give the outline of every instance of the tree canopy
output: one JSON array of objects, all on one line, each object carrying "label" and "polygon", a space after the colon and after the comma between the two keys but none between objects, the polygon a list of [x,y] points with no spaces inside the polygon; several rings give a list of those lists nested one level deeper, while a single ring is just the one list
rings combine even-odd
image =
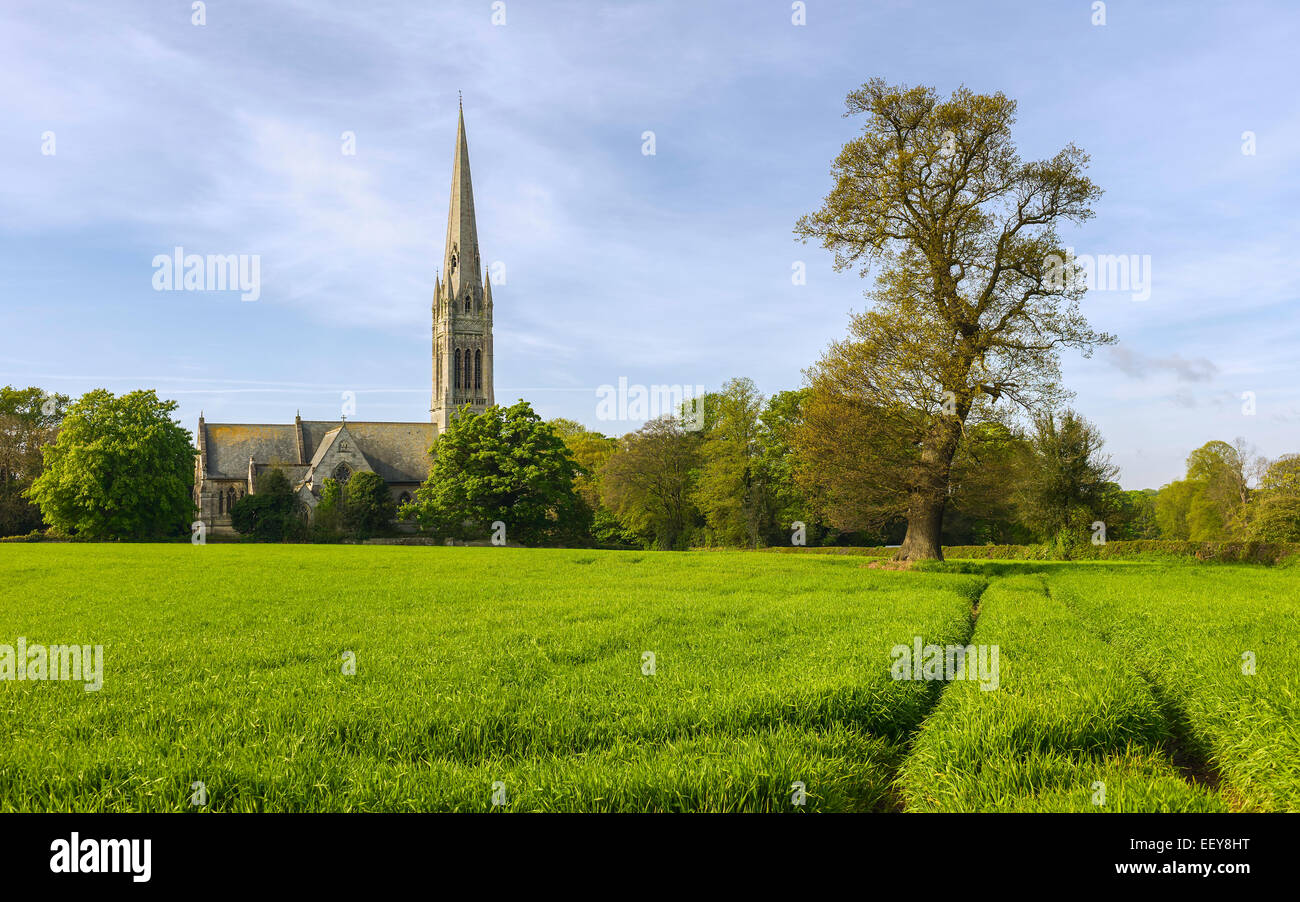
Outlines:
[{"label": "tree canopy", "polygon": [[981,96],[961,87],[944,101],[929,87],[891,86],[876,78],[848,95],[846,116],[864,116],[863,134],[847,143],[832,166],[833,186],[820,210],[800,219],[795,232],[834,251],[837,269],[857,267],[876,276],[871,308],[852,317],[849,339],[834,344],[811,372],[814,414],[845,415],[872,434],[852,444],[870,458],[870,478],[860,489],[857,508],[904,515],[909,527],[898,557],[906,559],[941,557],[939,541],[953,462],[968,424],[989,418],[988,408],[1000,400],[1033,412],[1060,401],[1059,352],[1068,347],[1084,352],[1115,339],[1090,329],[1078,306],[1085,289],[1070,265],[1055,228],[1060,222],[1086,222],[1101,191],[1083,174],[1089,157],[1072,144],[1047,160],[1022,162],[1010,134],[1017,105],[1000,93]]},{"label": "tree canopy", "polygon": [[136,391],[117,397],[102,388],[84,394],[67,408],[56,441],[44,448],[44,470],[29,489],[29,496],[37,503],[45,520],[55,529],[70,534],[96,539],[153,538],[188,532],[195,513],[191,495],[195,460],[190,433],[172,419],[177,402],[160,400],[153,390]]},{"label": "tree canopy", "polygon": [[583,521],[584,507],[573,489],[577,468],[564,440],[522,400],[508,408],[494,405],[478,415],[465,405],[434,444],[432,468],[426,481],[417,491],[415,500],[402,508],[402,516],[413,516],[422,529],[435,535],[463,539],[485,539],[491,536],[493,522],[505,523],[507,540],[531,544],[584,533],[588,524]]}]

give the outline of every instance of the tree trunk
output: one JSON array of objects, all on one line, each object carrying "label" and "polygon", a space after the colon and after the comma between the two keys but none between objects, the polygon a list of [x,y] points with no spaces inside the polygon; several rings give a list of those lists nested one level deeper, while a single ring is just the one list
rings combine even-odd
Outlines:
[{"label": "tree trunk", "polygon": [[961,438],[962,426],[970,406],[969,397],[958,397],[955,414],[937,417],[921,452],[918,479],[912,488],[907,513],[908,527],[902,544],[894,558],[900,561],[943,560],[940,542],[943,518],[948,500],[951,465]]},{"label": "tree trunk", "polygon": [[930,560],[944,560],[940,542],[943,517],[946,505],[946,498],[942,497],[938,499],[917,498],[908,515],[908,525],[904,539],[893,559],[903,561]]}]

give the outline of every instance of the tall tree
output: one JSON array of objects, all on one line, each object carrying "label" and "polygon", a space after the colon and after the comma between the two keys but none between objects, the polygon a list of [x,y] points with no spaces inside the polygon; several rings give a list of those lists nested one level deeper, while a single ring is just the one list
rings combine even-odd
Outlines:
[{"label": "tall tree", "polygon": [[43,468],[43,449],[55,439],[70,397],[60,394],[48,394],[38,387],[18,388],[7,386],[0,388],[0,536],[26,534],[42,526],[40,509],[24,495]]},{"label": "tall tree", "polygon": [[1287,454],[1267,465],[1260,479],[1259,492],[1254,504],[1255,509],[1249,523],[1248,536],[1255,541],[1300,542],[1300,454]]},{"label": "tall tree", "polygon": [[1026,524],[1042,539],[1058,536],[1063,532],[1086,534],[1091,523],[1099,520],[1105,522],[1114,498],[1112,487],[1119,470],[1102,451],[1103,442],[1099,429],[1071,409],[1057,416],[1052,410],[1035,417],[1035,428],[1029,442],[1029,457],[1018,485],[1017,495]]},{"label": "tall tree", "polygon": [[1248,513],[1247,505],[1251,498],[1250,480],[1257,468],[1257,456],[1242,438],[1231,444],[1221,441],[1211,441],[1192,452],[1188,457],[1186,479],[1198,488],[1188,511],[1189,538],[1194,541],[1222,541],[1244,532]]},{"label": "tall tree", "polygon": [[415,500],[401,509],[402,517],[414,516],[421,528],[438,536],[467,539],[492,537],[494,522],[505,523],[507,540],[530,544],[586,533],[587,523],[580,522],[583,510],[573,489],[576,466],[562,439],[523,400],[507,408],[495,405],[476,415],[464,405],[432,448],[433,460],[429,476],[417,491]]},{"label": "tall tree", "polygon": [[692,499],[694,482],[700,462],[700,433],[684,430],[676,417],[664,416],[649,421],[640,429],[621,438],[618,449],[600,470],[603,503],[613,511],[627,531],[646,546],[670,550],[686,548],[700,515]]},{"label": "tall tree", "polygon": [[386,534],[392,531],[394,520],[397,514],[397,505],[388,486],[378,474],[371,472],[358,472],[351,477],[343,488],[342,518],[345,527],[354,536],[362,539]]},{"label": "tall tree", "polygon": [[153,390],[132,392],[118,397],[101,388],[85,394],[68,407],[56,441],[44,449],[44,470],[27,493],[38,504],[46,521],[56,530],[91,538],[152,538],[188,532],[195,512],[191,496],[195,455],[190,434],[172,419],[177,402],[160,400]]},{"label": "tall tree", "polygon": [[704,517],[715,544],[757,546],[771,519],[771,498],[766,475],[761,466],[761,417],[764,399],[748,377],[729,380],[714,397],[712,428],[705,432],[701,448],[703,463],[694,491],[694,500]]},{"label": "tall tree", "polygon": [[771,516],[769,542],[773,544],[790,544],[796,523],[804,523],[804,539],[809,545],[824,541],[829,531],[816,505],[805,491],[799,480],[800,460],[796,448],[797,436],[803,425],[805,409],[810,392],[807,388],[778,392],[769,397],[760,419],[759,445],[759,465],[770,494]]},{"label": "tall tree", "polygon": [[1177,480],[1164,486],[1158,491],[1154,502],[1155,516],[1161,538],[1167,540],[1188,540],[1190,533],[1188,519],[1190,510],[1199,487],[1194,483],[1184,480]]},{"label": "tall tree", "polygon": [[623,544],[622,527],[614,513],[605,506],[601,499],[601,469],[618,448],[618,441],[599,432],[589,430],[575,421],[563,418],[550,420],[550,425],[563,440],[575,462],[574,491],[591,513],[591,533],[596,542],[603,544]]},{"label": "tall tree", "polygon": [[1056,230],[1058,223],[1087,221],[1101,191],[1083,174],[1089,157],[1072,144],[1048,160],[1022,162],[1010,135],[1017,105],[1002,94],[977,95],[962,86],[944,101],[929,87],[893,87],[876,78],[847,96],[847,114],[866,118],[862,135],[846,144],[831,168],[835,183],[820,210],[800,219],[795,232],[834,251],[837,269],[860,267],[863,275],[875,270],[874,307],[852,318],[850,341],[834,344],[811,374],[815,393],[845,395],[844,407],[857,408],[881,434],[875,443],[890,452],[881,459],[890,466],[862,493],[876,505],[907,516],[907,532],[897,557],[904,559],[941,558],[940,538],[953,461],[969,423],[986,419],[985,407],[1001,400],[1031,411],[1059,398],[1059,351],[1070,347],[1086,354],[1114,337],[1091,330],[1078,307],[1085,288],[1067,260]]}]

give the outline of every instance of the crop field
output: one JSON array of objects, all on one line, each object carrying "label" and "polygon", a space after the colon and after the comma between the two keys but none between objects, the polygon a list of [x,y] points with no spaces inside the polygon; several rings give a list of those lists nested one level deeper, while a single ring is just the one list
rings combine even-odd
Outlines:
[{"label": "crop field", "polygon": [[[956,562],[910,573],[872,569],[863,558],[728,552],[672,553],[368,546],[0,545],[0,811],[1300,811],[1300,568],[1101,562],[1070,564]],[[102,687],[88,692],[86,679],[17,679],[13,670],[19,639],[26,646],[102,646]],[[899,648],[995,648],[997,656],[961,678],[897,679]]]}]

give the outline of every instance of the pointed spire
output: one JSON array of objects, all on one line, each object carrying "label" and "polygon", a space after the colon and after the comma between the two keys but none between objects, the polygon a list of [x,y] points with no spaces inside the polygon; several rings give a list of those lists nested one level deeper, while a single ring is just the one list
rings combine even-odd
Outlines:
[{"label": "pointed spire", "polygon": [[490,307],[492,303],[492,295],[490,279],[490,272],[485,269],[484,284],[484,303],[485,307]]},{"label": "pointed spire", "polygon": [[478,272],[480,268],[479,252],[469,160],[462,104],[460,104],[455,148],[443,271],[447,278],[447,293],[454,298],[460,298],[467,282],[465,274]]}]

